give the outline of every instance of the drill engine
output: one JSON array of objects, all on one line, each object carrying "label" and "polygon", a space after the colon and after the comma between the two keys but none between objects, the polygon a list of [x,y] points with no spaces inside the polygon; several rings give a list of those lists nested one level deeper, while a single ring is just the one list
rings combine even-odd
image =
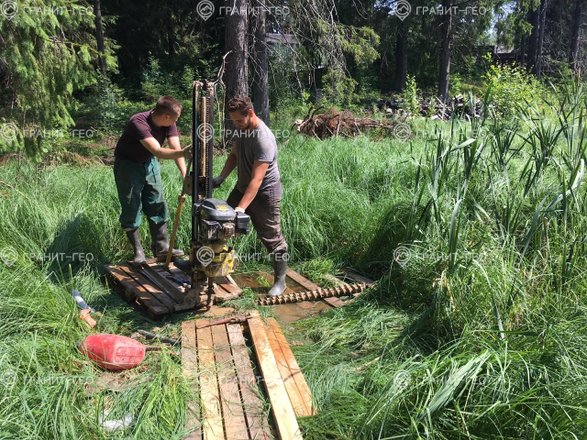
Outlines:
[{"label": "drill engine", "polygon": [[249,229],[249,216],[243,213],[238,213],[223,200],[212,198],[202,200],[196,208],[199,220],[197,247],[195,254],[196,258],[196,268],[210,278],[226,276],[233,272],[235,257],[233,249],[227,246],[227,241],[235,236],[248,233]]}]

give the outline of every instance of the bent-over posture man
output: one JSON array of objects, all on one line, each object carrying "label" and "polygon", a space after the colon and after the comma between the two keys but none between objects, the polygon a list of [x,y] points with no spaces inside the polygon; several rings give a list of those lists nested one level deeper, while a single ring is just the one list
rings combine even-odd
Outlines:
[{"label": "bent-over posture man", "polygon": [[277,161],[277,145],[273,133],[255,113],[249,97],[235,97],[228,102],[227,108],[236,133],[233,139],[232,148],[220,175],[214,178],[213,186],[218,188],[236,166],[238,175],[237,184],[228,197],[227,203],[237,211],[248,214],[259,237],[270,254],[274,272],[274,283],[268,294],[274,296],[280,295],[286,289],[285,281],[288,261],[287,244],[281,232],[280,217],[280,208],[282,189]]},{"label": "bent-over posture man", "polygon": [[[116,146],[115,153],[114,174],[121,210],[119,220],[135,252],[131,263],[141,263],[145,261],[145,255],[140,239],[141,210],[147,215],[152,241],[151,249],[158,261],[163,261],[169,249],[169,240],[167,230],[167,222],[169,218],[167,205],[164,199],[160,168],[158,159],[174,159],[183,178],[185,178],[186,170],[184,152],[181,148],[176,123],[181,114],[182,104],[170,96],[162,96],[157,102],[154,109],[134,114],[128,122]],[[173,256],[181,256],[184,252],[173,249]],[[166,140],[169,148],[162,147]]]}]

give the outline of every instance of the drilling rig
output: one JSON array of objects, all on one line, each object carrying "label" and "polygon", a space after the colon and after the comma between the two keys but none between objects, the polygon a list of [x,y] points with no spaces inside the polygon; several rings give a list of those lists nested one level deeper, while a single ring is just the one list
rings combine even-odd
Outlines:
[{"label": "drilling rig", "polygon": [[213,146],[214,142],[213,115],[213,108],[216,89],[216,83],[207,81],[195,81],[193,85],[192,102],[192,142],[193,150],[188,178],[192,201],[191,208],[191,223],[190,262],[191,290],[197,290],[195,298],[200,298],[199,292],[205,291],[207,295],[206,304],[198,303],[197,308],[212,306],[214,295],[214,278],[226,276],[233,272],[236,258],[234,250],[227,243],[232,238],[249,232],[250,217],[244,213],[236,212],[226,201],[213,198]]}]

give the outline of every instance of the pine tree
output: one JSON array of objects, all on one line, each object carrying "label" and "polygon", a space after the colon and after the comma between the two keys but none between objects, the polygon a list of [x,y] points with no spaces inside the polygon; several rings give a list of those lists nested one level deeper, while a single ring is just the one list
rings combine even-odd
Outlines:
[{"label": "pine tree", "polygon": [[[12,8],[3,7],[2,11],[10,11],[0,15],[0,80],[3,84],[0,115],[0,151],[25,149],[27,153],[35,155],[45,152],[50,148],[47,133],[54,133],[71,126],[73,121],[69,111],[73,93],[95,82],[98,76],[96,66],[99,58],[94,35],[94,18],[93,7],[87,3],[58,0],[48,4],[40,1],[12,2]],[[107,48],[103,57],[107,67],[114,68],[116,62]]]}]

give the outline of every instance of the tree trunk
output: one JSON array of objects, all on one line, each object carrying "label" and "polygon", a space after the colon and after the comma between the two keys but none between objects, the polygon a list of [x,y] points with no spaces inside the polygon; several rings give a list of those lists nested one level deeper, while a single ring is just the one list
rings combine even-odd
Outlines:
[{"label": "tree trunk", "polygon": [[[225,28],[225,51],[232,51],[226,60],[226,102],[232,98],[238,96],[248,96],[248,64],[247,59],[248,55],[247,42],[247,0],[226,0],[225,5],[230,12],[226,17]],[[226,116],[228,120],[228,114]]]},{"label": "tree trunk", "polygon": [[527,63],[526,66],[527,70],[533,72],[535,68],[537,56],[537,51],[539,35],[539,9],[535,9],[537,10],[530,11],[527,16],[527,21],[531,24],[532,28],[528,43],[528,50],[526,59]]},{"label": "tree trunk", "polygon": [[444,102],[448,100],[451,55],[452,29],[451,0],[442,0],[442,7],[445,12],[442,18],[441,31],[442,44],[440,60],[440,66],[439,87],[438,92],[440,99]]},{"label": "tree trunk", "polygon": [[543,51],[544,43],[545,27],[547,7],[548,0],[541,0],[539,14],[540,18],[539,23],[538,41],[536,53],[536,59],[534,72],[537,77],[539,77],[542,75],[543,65]]},{"label": "tree trunk", "polygon": [[173,19],[173,14],[170,8],[167,20],[167,34],[168,52],[168,56],[172,59],[175,55],[175,46],[176,42],[175,35]]},{"label": "tree trunk", "polygon": [[253,79],[252,84],[253,104],[257,115],[269,126],[269,100],[268,77],[268,58],[266,38],[266,7],[265,0],[255,0],[254,33]]},{"label": "tree trunk", "polygon": [[398,91],[402,91],[406,85],[408,65],[408,28],[406,22],[399,22],[396,38],[395,59],[395,89]]},{"label": "tree trunk", "polygon": [[517,61],[520,65],[525,66],[527,61],[527,42],[528,40],[526,36],[522,36],[519,41],[519,52]]},{"label": "tree trunk", "polygon": [[583,4],[584,0],[575,0],[575,6],[573,16],[570,45],[569,62],[572,69],[575,74],[578,74],[579,66],[579,58],[578,60],[579,52],[580,32],[581,28],[583,9]]},{"label": "tree trunk", "polygon": [[104,57],[105,48],[104,41],[102,20],[101,11],[101,7],[100,0],[94,0],[95,29],[95,33],[97,45],[98,55],[98,67],[101,72],[104,73],[106,72],[106,67]]}]

